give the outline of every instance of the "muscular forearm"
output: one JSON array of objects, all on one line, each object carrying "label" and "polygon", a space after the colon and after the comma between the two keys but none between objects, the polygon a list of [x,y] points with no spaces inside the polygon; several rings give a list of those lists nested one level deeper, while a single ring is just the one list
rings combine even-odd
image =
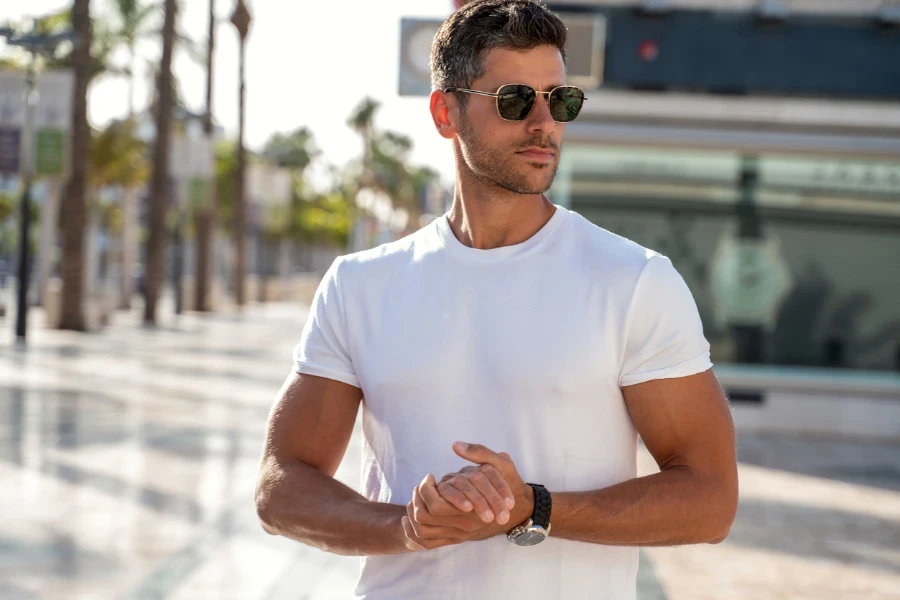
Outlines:
[{"label": "muscular forearm", "polygon": [[736,490],[732,491],[721,479],[701,474],[688,468],[676,467],[648,476],[633,479],[599,490],[587,492],[553,493],[552,525],[551,536],[578,541],[608,545],[661,546],[719,542],[727,535],[736,509]]},{"label": "muscular forearm", "polygon": [[286,463],[270,460],[264,465],[257,493],[257,510],[265,530],[272,534],[285,536],[332,553],[357,556],[407,553],[401,519],[406,513],[406,506],[372,502],[328,475],[300,461],[293,461]]}]

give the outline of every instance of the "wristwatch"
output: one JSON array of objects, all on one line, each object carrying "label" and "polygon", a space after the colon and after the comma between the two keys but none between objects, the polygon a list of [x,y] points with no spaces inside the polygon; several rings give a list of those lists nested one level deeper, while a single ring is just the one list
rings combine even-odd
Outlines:
[{"label": "wristwatch", "polygon": [[539,484],[527,483],[534,491],[534,508],[532,517],[522,524],[514,528],[507,533],[507,537],[510,542],[520,546],[533,546],[543,541],[549,534],[551,529],[550,520],[552,501],[550,492],[543,486]]}]

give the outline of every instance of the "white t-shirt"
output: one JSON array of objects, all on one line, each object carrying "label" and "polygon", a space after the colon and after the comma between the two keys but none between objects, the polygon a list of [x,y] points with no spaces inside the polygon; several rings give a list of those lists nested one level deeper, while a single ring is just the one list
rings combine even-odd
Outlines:
[{"label": "white t-shirt", "polygon": [[[369,500],[407,505],[414,487],[430,472],[439,478],[468,464],[454,454],[451,445],[456,440],[478,443],[510,454],[524,480],[545,485],[552,492],[597,490],[636,476],[637,433],[624,402],[621,387],[656,379],[691,375],[710,369],[709,349],[691,292],[667,258],[592,224],[578,214],[559,206],[544,227],[524,243],[484,251],[464,246],[452,232],[446,215],[407,238],[337,259],[321,282],[294,358],[296,371],[342,381],[363,391],[363,493]],[[367,600],[478,599],[574,599],[634,600],[639,549],[567,541],[552,536],[537,546],[517,547],[503,536],[428,551],[364,558],[356,593]]]}]

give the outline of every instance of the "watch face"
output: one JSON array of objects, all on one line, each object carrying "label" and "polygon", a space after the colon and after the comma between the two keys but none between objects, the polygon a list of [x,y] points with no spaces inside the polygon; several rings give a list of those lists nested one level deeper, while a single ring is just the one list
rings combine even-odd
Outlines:
[{"label": "watch face", "polygon": [[539,527],[532,527],[515,536],[515,544],[522,546],[533,546],[543,541],[546,537],[546,533],[544,529]]}]

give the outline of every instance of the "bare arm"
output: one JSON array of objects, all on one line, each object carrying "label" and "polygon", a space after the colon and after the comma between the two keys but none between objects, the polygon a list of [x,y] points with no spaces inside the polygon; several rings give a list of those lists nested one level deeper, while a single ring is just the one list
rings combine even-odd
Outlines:
[{"label": "bare arm", "polygon": [[725,540],[737,511],[738,489],[734,428],[725,396],[711,370],[701,374],[681,378],[656,380],[623,388],[626,403],[633,420],[647,448],[661,468],[660,473],[633,479],[596,491],[552,494],[552,537],[610,545],[666,546],[699,543],[717,543]]},{"label": "bare arm", "polygon": [[269,418],[266,440],[256,492],[257,511],[263,527],[268,533],[288,537],[332,553],[351,555],[397,554],[409,551],[401,520],[407,513],[405,506],[371,502],[333,477],[347,448],[362,396],[360,388],[325,378],[293,373],[285,382]]}]

